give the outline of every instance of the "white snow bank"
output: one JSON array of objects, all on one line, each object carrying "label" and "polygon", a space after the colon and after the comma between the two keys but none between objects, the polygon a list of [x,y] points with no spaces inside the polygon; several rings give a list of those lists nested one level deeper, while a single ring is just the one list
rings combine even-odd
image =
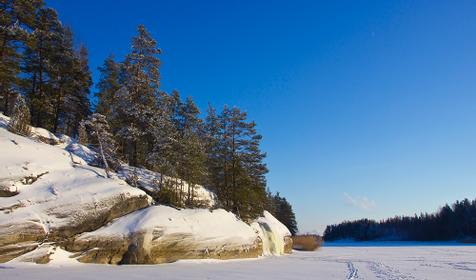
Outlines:
[{"label": "white snow bank", "polygon": [[103,237],[120,237],[129,236],[135,233],[144,232],[160,231],[162,237],[170,236],[177,234],[184,236],[192,236],[196,242],[205,242],[204,246],[212,246],[217,243],[221,244],[225,243],[238,246],[245,244],[252,244],[256,239],[256,234],[254,230],[245,223],[237,218],[234,214],[221,209],[211,211],[206,209],[187,209],[179,210],[166,206],[152,206],[145,209],[140,210],[117,219],[109,225],[89,233],[83,234],[79,239],[85,239]]}]

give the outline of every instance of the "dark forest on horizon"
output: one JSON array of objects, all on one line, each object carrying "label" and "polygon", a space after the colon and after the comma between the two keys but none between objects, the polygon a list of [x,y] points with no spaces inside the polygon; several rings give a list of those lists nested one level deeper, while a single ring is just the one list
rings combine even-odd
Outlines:
[{"label": "dark forest on horizon", "polygon": [[451,206],[447,204],[435,213],[430,214],[426,213],[413,216],[398,216],[377,222],[376,220],[363,219],[352,221],[346,221],[339,224],[327,226],[324,235],[324,241],[332,241],[348,239],[359,241],[451,241],[476,242],[476,199],[471,201],[467,199],[461,201],[457,201]]}]

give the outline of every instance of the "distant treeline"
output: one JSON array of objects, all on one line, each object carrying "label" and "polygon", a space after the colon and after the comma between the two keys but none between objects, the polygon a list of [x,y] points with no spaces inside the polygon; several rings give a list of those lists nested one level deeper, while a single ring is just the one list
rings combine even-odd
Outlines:
[{"label": "distant treeline", "polygon": [[437,212],[432,214],[422,214],[411,217],[407,216],[398,216],[377,222],[373,220],[364,219],[353,221],[346,221],[340,224],[327,226],[323,236],[326,241],[331,241],[343,239],[352,239],[358,241],[385,240],[414,241],[437,241],[460,240],[476,240],[476,199],[472,201],[465,199],[455,203],[449,207],[448,203]]}]

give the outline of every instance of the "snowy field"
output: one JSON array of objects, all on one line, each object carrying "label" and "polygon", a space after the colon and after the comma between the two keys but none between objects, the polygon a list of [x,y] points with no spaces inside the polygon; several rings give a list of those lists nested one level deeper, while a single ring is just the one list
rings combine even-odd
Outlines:
[{"label": "snowy field", "polygon": [[410,279],[449,279],[453,280],[476,279],[476,246],[420,246],[413,244],[409,246],[387,246],[383,247],[371,246],[326,246],[315,252],[295,252],[291,255],[280,257],[271,257],[254,260],[214,261],[183,261],[171,264],[138,266],[113,266],[69,263],[59,252],[52,264],[47,265],[19,264],[6,263],[0,265],[0,279],[4,280],[25,279],[34,280],[71,279],[109,279],[113,280],[128,279],[265,279],[383,279],[391,280]]}]

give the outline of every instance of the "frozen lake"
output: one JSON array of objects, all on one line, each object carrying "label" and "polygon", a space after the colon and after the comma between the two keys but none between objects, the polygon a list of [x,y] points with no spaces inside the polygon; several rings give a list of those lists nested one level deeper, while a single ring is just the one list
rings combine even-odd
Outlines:
[{"label": "frozen lake", "polygon": [[15,264],[0,264],[0,279],[4,280],[27,279],[33,280],[72,279],[106,279],[110,280],[121,279],[215,279],[327,279],[383,279],[391,280],[408,279],[450,279],[455,280],[476,279],[476,246],[455,246],[429,245],[421,246],[414,244],[407,246],[372,246],[332,246],[324,247],[315,252],[294,252],[294,254],[282,257],[273,257],[254,260],[222,261],[183,261],[171,264],[135,266],[119,266],[71,264],[58,257],[53,264],[45,265]]}]

